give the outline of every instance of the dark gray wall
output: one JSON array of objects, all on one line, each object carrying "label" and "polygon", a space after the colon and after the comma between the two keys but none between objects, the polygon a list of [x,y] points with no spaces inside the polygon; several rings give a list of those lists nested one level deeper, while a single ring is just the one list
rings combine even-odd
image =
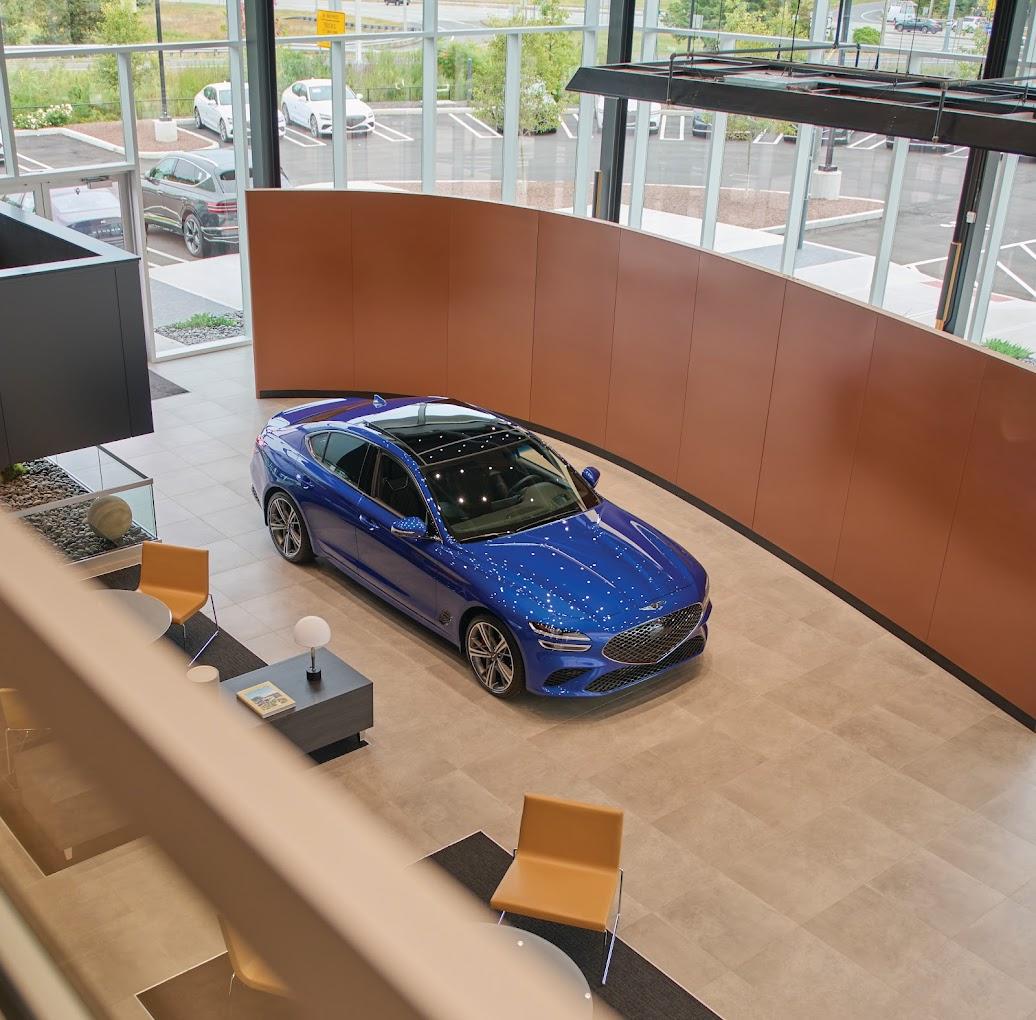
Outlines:
[{"label": "dark gray wall", "polygon": [[153,431],[138,257],[72,232],[32,215],[0,208],[0,464],[9,464]]}]

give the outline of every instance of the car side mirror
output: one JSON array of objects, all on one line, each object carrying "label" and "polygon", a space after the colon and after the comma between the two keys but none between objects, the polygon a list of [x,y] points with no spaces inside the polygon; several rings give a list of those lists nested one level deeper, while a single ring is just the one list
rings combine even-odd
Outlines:
[{"label": "car side mirror", "polygon": [[600,472],[596,467],[588,466],[581,472],[581,476],[591,489],[595,489],[598,483],[600,476]]},{"label": "car side mirror", "polygon": [[390,526],[390,531],[394,536],[411,541],[427,538],[428,534],[425,522],[420,517],[410,516],[409,517],[399,518],[393,521]]}]

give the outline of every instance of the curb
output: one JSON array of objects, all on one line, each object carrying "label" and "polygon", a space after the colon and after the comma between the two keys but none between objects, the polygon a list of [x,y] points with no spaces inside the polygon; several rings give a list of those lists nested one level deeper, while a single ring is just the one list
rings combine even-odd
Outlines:
[{"label": "curb", "polygon": [[[125,155],[125,151],[123,147],[69,127],[53,127],[39,129],[33,132],[24,132],[33,136],[46,135],[60,135],[90,144],[105,150]],[[153,151],[139,150],[138,157],[148,159],[160,159],[174,150]],[[219,147],[219,142],[204,139],[206,144],[190,151],[202,151]],[[184,128],[177,129],[198,138],[204,137]]]},{"label": "curb", "polygon": [[[846,214],[814,220],[810,220],[805,223],[805,229],[810,230],[880,219],[884,216],[885,209],[883,205],[881,208]],[[779,225],[760,229],[765,232],[781,236],[785,233],[785,225]]]}]

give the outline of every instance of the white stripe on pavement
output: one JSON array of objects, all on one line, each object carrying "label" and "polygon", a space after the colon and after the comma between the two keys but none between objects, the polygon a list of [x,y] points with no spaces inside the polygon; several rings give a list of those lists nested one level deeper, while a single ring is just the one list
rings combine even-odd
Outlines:
[{"label": "white stripe on pavement", "polygon": [[565,133],[569,139],[574,139],[575,135],[572,130],[568,126],[564,115],[562,115],[560,119],[560,125],[562,129]]},{"label": "white stripe on pavement", "polygon": [[1029,293],[1034,298],[1036,298],[1036,290],[1024,281],[1020,277],[1001,262],[997,261],[997,267],[1001,270]]},{"label": "white stripe on pavement", "polygon": [[184,263],[188,262],[189,260],[148,246],[147,251],[157,256],[170,259],[175,262]]},{"label": "white stripe on pavement", "polygon": [[21,160],[26,160],[31,163],[32,163],[41,168],[50,170],[55,168],[49,164],[43,162],[28,156],[23,153],[19,152],[17,157]]},{"label": "white stripe on pavement", "polygon": [[502,137],[501,133],[472,114],[470,113],[466,115],[477,125],[489,132],[489,136],[498,138]]},{"label": "white stripe on pavement", "polygon": [[372,132],[392,142],[410,142],[414,141],[413,137],[382,123],[376,123]]},{"label": "white stripe on pavement", "polygon": [[859,148],[863,146],[863,143],[869,141],[875,137],[874,133],[869,133],[865,135],[849,144],[848,148],[853,149]]},{"label": "white stripe on pavement", "polygon": [[286,133],[284,137],[295,142],[302,147],[314,147],[321,146],[325,144],[321,139],[314,138],[309,134],[305,134],[301,131],[293,127],[286,128]]}]

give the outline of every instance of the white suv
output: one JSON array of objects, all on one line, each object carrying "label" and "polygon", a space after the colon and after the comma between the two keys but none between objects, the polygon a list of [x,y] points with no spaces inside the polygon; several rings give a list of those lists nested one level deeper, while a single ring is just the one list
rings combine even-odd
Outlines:
[{"label": "white suv", "polygon": [[[332,134],[332,84],[330,79],[309,79],[295,82],[283,92],[281,110],[286,122],[308,128],[314,138]],[[350,134],[368,134],[375,129],[375,118],[372,109],[363,101],[361,96],[346,85],[346,132]]]},{"label": "white suv", "polygon": [[[208,128],[218,133],[222,141],[227,142],[233,138],[232,90],[229,81],[205,86],[194,98],[194,120],[197,128]],[[278,112],[278,134],[284,136],[286,126],[282,113]],[[247,85],[245,111],[247,116],[249,111]]]}]

